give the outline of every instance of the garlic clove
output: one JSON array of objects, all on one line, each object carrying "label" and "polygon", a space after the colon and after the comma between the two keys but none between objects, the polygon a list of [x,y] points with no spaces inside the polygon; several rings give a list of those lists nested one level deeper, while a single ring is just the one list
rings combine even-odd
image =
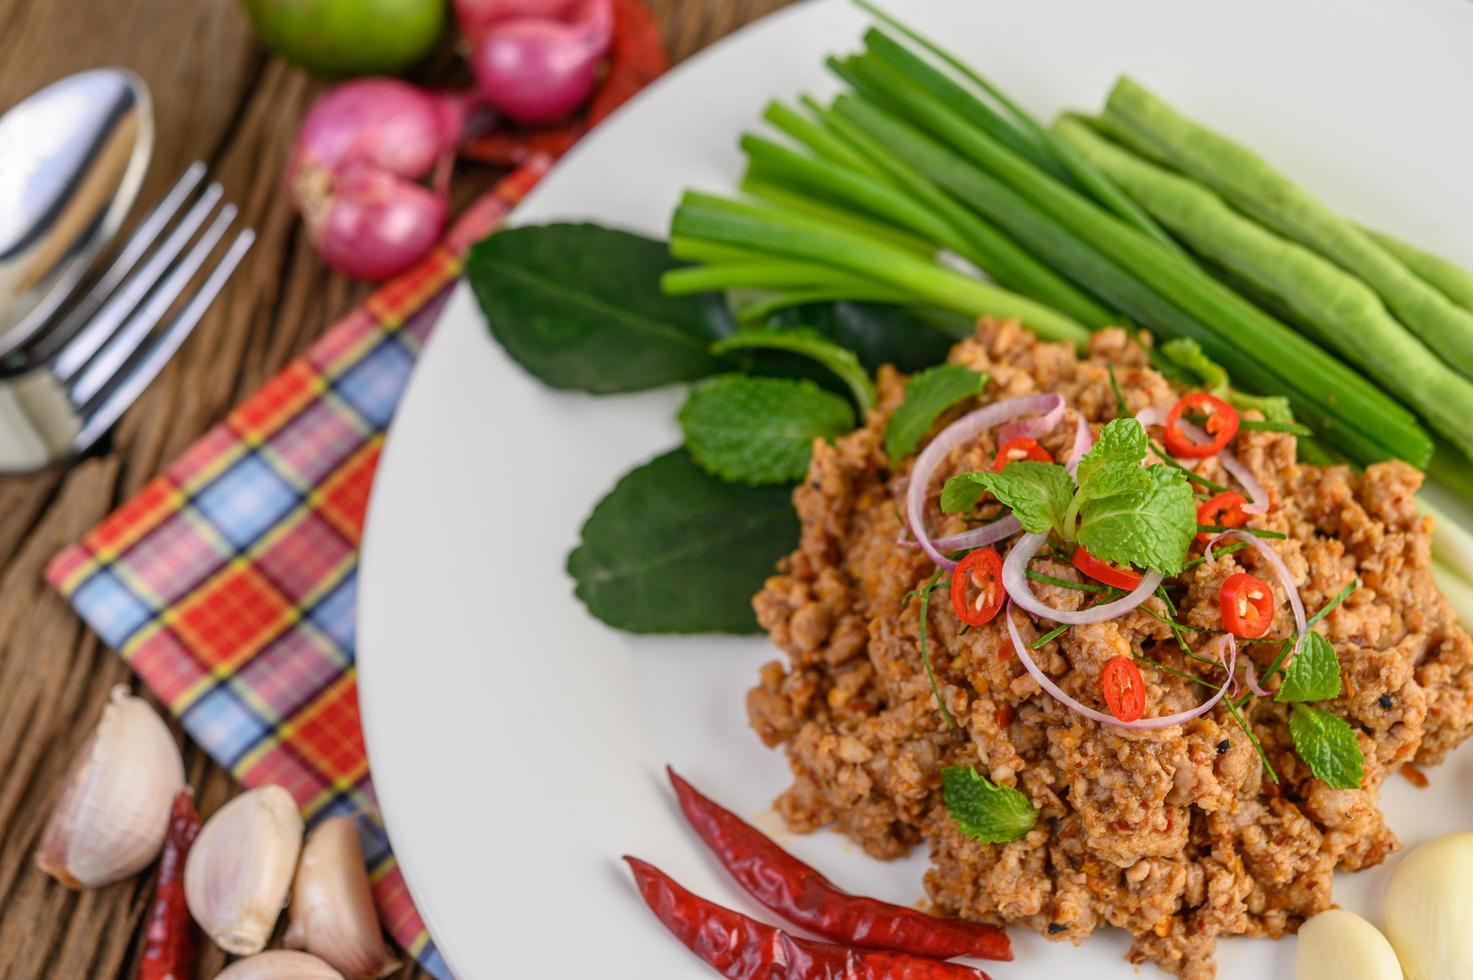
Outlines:
[{"label": "garlic clove", "polygon": [[1299,929],[1297,943],[1295,980],[1403,980],[1402,971],[1395,952],[1385,936],[1365,919],[1346,910],[1331,908],[1311,917]]},{"label": "garlic clove", "polygon": [[159,856],[173,800],[184,787],[184,770],[179,748],[163,720],[147,702],[130,694],[125,686],[116,686],[95,730],[83,747],[42,836],[36,855],[38,866],[70,888],[100,887],[136,873]]},{"label": "garlic clove", "polygon": [[346,816],[326,820],[307,837],[296,874],[290,909],[290,924],[283,941],[286,946],[311,952],[337,968],[350,980],[374,980],[394,972],[400,966],[386,945],[374,904],[355,820]]},{"label": "garlic clove", "polygon": [[303,952],[280,950],[271,950],[236,961],[216,976],[216,980],[344,980],[343,976],[330,965],[317,957]]},{"label": "garlic clove", "polygon": [[301,846],[303,824],[294,800],[286,790],[274,785],[248,791],[227,802],[204,824],[186,860],[184,886],[187,905],[195,921],[219,947],[241,956],[262,951],[284,906]]},{"label": "garlic clove", "polygon": [[1473,832],[1461,832],[1434,839],[1411,850],[1393,871],[1386,895],[1386,934],[1398,956],[1406,980],[1446,980],[1473,977]]}]

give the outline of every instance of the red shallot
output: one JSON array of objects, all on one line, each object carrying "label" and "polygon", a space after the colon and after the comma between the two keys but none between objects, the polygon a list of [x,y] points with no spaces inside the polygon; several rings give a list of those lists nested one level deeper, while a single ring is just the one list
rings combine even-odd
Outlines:
[{"label": "red shallot", "polygon": [[[377,280],[402,271],[429,251],[441,234],[448,212],[446,188],[454,153],[464,128],[469,101],[464,96],[430,93],[394,79],[366,78],[343,84],[324,94],[311,108],[300,133],[287,170],[287,188],[305,222],[309,238],[330,266],[350,276]],[[420,181],[434,173],[431,187]]]},{"label": "red shallot", "polygon": [[477,45],[492,26],[500,22],[517,19],[541,19],[562,20],[567,18],[569,10],[579,0],[454,0],[454,14],[460,31],[471,45]]},{"label": "red shallot", "polygon": [[613,30],[612,0],[579,0],[566,20],[537,17],[519,17],[491,23],[477,43],[470,62],[480,94],[489,106],[519,123],[549,123],[570,113],[590,97],[598,79],[599,68],[609,48]]},{"label": "red shallot", "polygon": [[1003,583],[1009,595],[1015,603],[1030,613],[1055,622],[1076,625],[1104,622],[1124,614],[1142,604],[1156,589],[1164,577],[1158,572],[1147,570],[1136,587],[1120,599],[1079,610],[1063,610],[1046,605],[1033,593],[1027,578],[1028,563],[1048,538],[1045,534],[1028,533],[1019,538],[1010,551],[1004,564]]},{"label": "red shallot", "polygon": [[1108,713],[1087,706],[1070,696],[1042,671],[1032,658],[1027,644],[1023,641],[1012,615],[1011,602],[1003,613],[1015,651],[1025,669],[1051,697],[1087,718],[1112,727],[1136,730],[1160,729],[1185,723],[1208,712],[1225,696],[1236,666],[1237,648],[1235,643],[1229,642],[1227,660],[1227,677],[1214,695],[1194,708],[1168,715],[1125,722]]}]

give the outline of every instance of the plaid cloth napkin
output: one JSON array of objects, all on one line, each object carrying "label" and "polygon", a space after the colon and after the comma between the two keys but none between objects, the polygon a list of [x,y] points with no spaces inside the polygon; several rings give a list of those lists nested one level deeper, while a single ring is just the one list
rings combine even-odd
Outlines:
[{"label": "plaid cloth napkin", "polygon": [[355,589],[358,541],[384,434],[416,358],[459,272],[465,248],[494,229],[546,171],[551,159],[539,155],[524,164],[463,214],[441,247],[414,268],[382,287],[82,540],[51,561],[46,578],[178,717],[189,735],[248,787],[277,783],[292,792],[309,823],[331,816],[357,814],[381,918],[392,937],[437,978],[450,975],[411,900],[379,821],[361,732],[354,668]]}]

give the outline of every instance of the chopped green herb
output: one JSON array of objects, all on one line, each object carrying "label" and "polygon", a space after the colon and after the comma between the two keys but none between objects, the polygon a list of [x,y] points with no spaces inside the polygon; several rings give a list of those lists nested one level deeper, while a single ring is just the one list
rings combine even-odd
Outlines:
[{"label": "chopped green herb", "polygon": [[1030,644],[1030,650],[1037,650],[1047,643],[1055,639],[1070,628],[1069,624],[1062,624],[1055,627],[1039,637]]},{"label": "chopped green herb", "polygon": [[807,471],[815,438],[831,439],[854,428],[854,414],[847,400],[808,381],[724,374],[696,384],[679,414],[679,422],[690,454],[703,469],[727,481],[756,485],[790,483],[801,479]]},{"label": "chopped green herb", "polygon": [[[1214,556],[1218,557],[1238,551],[1248,547],[1248,542],[1236,541],[1214,549]],[[1189,560],[1183,564],[1183,572],[1206,561],[1206,556],[1202,555]]]},{"label": "chopped green herb", "polygon": [[[1158,443],[1152,442],[1150,445],[1153,452],[1167,465],[1181,472],[1188,481],[1200,485],[1217,493],[1230,492],[1240,492],[1201,476],[1194,471],[1188,469],[1172,457]],[[1248,494],[1244,493],[1245,500],[1248,504],[1254,502]]]},{"label": "chopped green herb", "polygon": [[1094,593],[1107,593],[1118,591],[1103,585],[1086,582],[1075,582],[1048,575],[1028,568],[1026,575],[1031,579],[1064,588]]},{"label": "chopped green herb", "polygon": [[914,451],[922,438],[943,412],[964,399],[980,395],[987,381],[987,376],[960,365],[944,364],[922,371],[908,380],[903,401],[890,418],[885,435],[885,450],[893,464]]},{"label": "chopped green herb", "polygon": [[1323,701],[1338,697],[1342,690],[1341,667],[1332,645],[1320,634],[1312,632],[1306,634],[1300,650],[1286,666],[1284,680],[1274,700],[1281,702]]},{"label": "chopped green herb", "polygon": [[956,731],[958,727],[946,704],[939,687],[928,652],[927,639],[929,612],[929,604],[931,593],[940,587],[939,582],[943,570],[938,566],[925,586],[920,591],[919,632],[919,645],[925,671],[932,687],[937,704],[946,722],[948,730]]},{"label": "chopped green herb", "polygon": [[1359,586],[1359,581],[1352,581],[1307,620],[1307,627],[1312,627],[1323,619],[1353,593]]},{"label": "chopped green herb", "polygon": [[1125,418],[1132,416],[1115,373],[1113,365],[1107,365],[1107,372],[1116,403],[1117,418]]},{"label": "chopped green herb", "polygon": [[1360,786],[1364,778],[1364,757],[1354,732],[1346,721],[1333,713],[1301,703],[1295,705],[1289,722],[1290,732],[1298,753],[1316,777],[1335,788],[1354,789]]},{"label": "chopped green herb", "polygon": [[[1229,531],[1241,531],[1263,539],[1281,540],[1288,538],[1285,533],[1270,530],[1247,527],[1231,527],[1219,525],[1197,525],[1197,531],[1205,533],[1223,533]],[[1216,548],[1214,554],[1221,553]]]},{"label": "chopped green herb", "polygon": [[1258,738],[1241,712],[1239,705],[1235,705],[1230,698],[1225,698],[1224,701],[1230,713],[1248,738],[1255,749],[1271,781],[1275,784],[1279,783],[1279,778]]},{"label": "chopped green herb", "polygon": [[739,350],[761,349],[786,351],[802,355],[820,363],[842,381],[849,390],[861,413],[866,413],[875,404],[876,394],[871,379],[855,354],[833,342],[814,330],[798,328],[778,329],[747,329],[739,331],[711,345],[711,353],[720,356]]},{"label": "chopped green herb", "polygon": [[982,843],[1002,843],[1017,840],[1025,836],[1037,823],[1037,811],[1027,796],[1016,789],[995,784],[971,767],[950,766],[941,769],[943,796],[950,814],[965,835]]}]

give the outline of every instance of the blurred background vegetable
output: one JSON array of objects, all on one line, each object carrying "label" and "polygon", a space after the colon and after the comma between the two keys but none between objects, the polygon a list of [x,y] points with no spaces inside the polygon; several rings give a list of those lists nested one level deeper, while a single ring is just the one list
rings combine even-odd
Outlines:
[{"label": "blurred background vegetable", "polygon": [[245,0],[246,9],[262,44],[289,61],[318,74],[336,76],[398,73],[422,61],[436,44],[445,22],[445,0]]},{"label": "blurred background vegetable", "polygon": [[346,83],[325,93],[313,106],[306,117],[287,169],[287,186],[312,241],[327,264],[350,277],[378,279],[403,270],[427,252],[439,238],[448,214],[447,190],[450,170],[466,119],[467,101],[464,97],[430,93],[394,79],[370,78]]},{"label": "blurred background vegetable", "polygon": [[[580,0],[566,10],[566,18],[514,16],[484,24],[470,61],[481,96],[488,105],[519,123],[549,123],[569,114],[590,97],[598,78],[598,71],[612,39],[613,17],[610,0]],[[527,6],[525,0],[512,6]]]}]

